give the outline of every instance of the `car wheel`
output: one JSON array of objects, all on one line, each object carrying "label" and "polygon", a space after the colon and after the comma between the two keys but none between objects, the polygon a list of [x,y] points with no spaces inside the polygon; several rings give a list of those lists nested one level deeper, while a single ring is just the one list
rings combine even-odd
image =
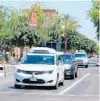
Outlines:
[{"label": "car wheel", "polygon": [[75,79],[75,73],[71,75],[71,79]]},{"label": "car wheel", "polygon": [[19,85],[15,84],[15,88],[21,88],[21,85]]},{"label": "car wheel", "polygon": [[78,76],[78,74],[77,76],[78,72],[78,67],[75,74],[76,79]]},{"label": "car wheel", "polygon": [[64,83],[64,77],[63,79],[60,83],[60,85],[62,85],[63,87]]},{"label": "car wheel", "polygon": [[58,89],[59,85],[59,80],[58,82],[59,78],[57,75],[56,85],[55,83],[54,89]]},{"label": "car wheel", "polygon": [[85,65],[85,68],[88,68],[88,65]]},{"label": "car wheel", "polygon": [[75,76],[76,78],[78,76],[76,71]]}]

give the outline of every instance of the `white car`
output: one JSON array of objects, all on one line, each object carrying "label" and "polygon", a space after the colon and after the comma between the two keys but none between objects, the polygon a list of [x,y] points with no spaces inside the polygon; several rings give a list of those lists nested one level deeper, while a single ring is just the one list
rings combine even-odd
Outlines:
[{"label": "white car", "polygon": [[78,63],[78,66],[85,66],[86,69],[88,66],[88,62],[89,62],[87,54],[84,52],[77,52],[73,55],[75,55],[75,61],[79,62]]},{"label": "white car", "polygon": [[61,63],[59,58],[58,58],[56,53],[52,53],[51,51],[53,51],[49,49],[49,52],[51,52],[47,54],[43,54],[37,53],[39,54],[28,53],[24,58],[24,59],[21,64],[20,64],[16,66],[15,67],[15,86],[16,88],[20,88],[22,86],[51,86],[55,88],[56,90],[58,87],[60,82],[63,86],[64,82],[64,68],[62,68],[62,63]]}]

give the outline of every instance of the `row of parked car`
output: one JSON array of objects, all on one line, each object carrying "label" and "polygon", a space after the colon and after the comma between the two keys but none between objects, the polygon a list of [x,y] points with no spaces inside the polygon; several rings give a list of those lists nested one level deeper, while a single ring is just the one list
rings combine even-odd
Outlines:
[{"label": "row of parked car", "polygon": [[51,48],[43,47],[34,47],[36,48],[31,48],[29,52],[24,58],[21,63],[16,65],[15,68],[15,74],[14,72],[15,80],[15,87],[17,88],[21,88],[23,86],[50,86],[56,89],[59,87],[59,83],[60,85],[64,85],[64,81],[66,77],[66,76],[70,76],[71,79],[75,79],[78,75],[78,66],[85,66],[86,69],[88,66],[88,61],[87,54],[84,52],[77,52],[73,54],[74,53],[68,53],[58,52],[55,50]]}]

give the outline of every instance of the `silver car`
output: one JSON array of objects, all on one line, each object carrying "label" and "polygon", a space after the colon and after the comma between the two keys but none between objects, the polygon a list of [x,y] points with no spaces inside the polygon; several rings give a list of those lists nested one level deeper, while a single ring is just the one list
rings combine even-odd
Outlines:
[{"label": "silver car", "polygon": [[75,61],[79,62],[78,63],[78,66],[85,66],[86,69],[88,66],[88,57],[86,53],[84,52],[77,52],[73,55],[75,55]]},{"label": "silver car", "polygon": [[66,76],[70,76],[71,79],[76,79],[74,78],[78,76],[78,73],[77,62],[75,62],[74,57],[75,56],[71,53],[66,53],[62,55],[61,56],[63,62],[64,70],[64,76],[66,79]]}]

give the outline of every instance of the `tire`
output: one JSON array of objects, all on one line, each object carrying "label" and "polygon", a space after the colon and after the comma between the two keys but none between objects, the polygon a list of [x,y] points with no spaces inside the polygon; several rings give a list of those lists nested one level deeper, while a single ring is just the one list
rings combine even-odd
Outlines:
[{"label": "tire", "polygon": [[88,65],[85,65],[85,68],[88,68]]},{"label": "tire", "polygon": [[76,79],[78,75],[77,76],[77,71],[75,74]]},{"label": "tire", "polygon": [[75,75],[76,79],[78,76],[78,70],[77,68]]},{"label": "tire", "polygon": [[63,87],[64,83],[64,79],[63,77],[63,81],[60,82],[60,86],[61,84]]},{"label": "tire", "polygon": [[58,79],[59,81],[59,76],[57,76],[56,85],[55,83],[54,89],[58,89],[59,85]]},{"label": "tire", "polygon": [[15,88],[19,89],[20,87],[21,89],[21,85],[19,85],[15,84]]},{"label": "tire", "polygon": [[71,75],[71,79],[75,79],[75,73]]}]

